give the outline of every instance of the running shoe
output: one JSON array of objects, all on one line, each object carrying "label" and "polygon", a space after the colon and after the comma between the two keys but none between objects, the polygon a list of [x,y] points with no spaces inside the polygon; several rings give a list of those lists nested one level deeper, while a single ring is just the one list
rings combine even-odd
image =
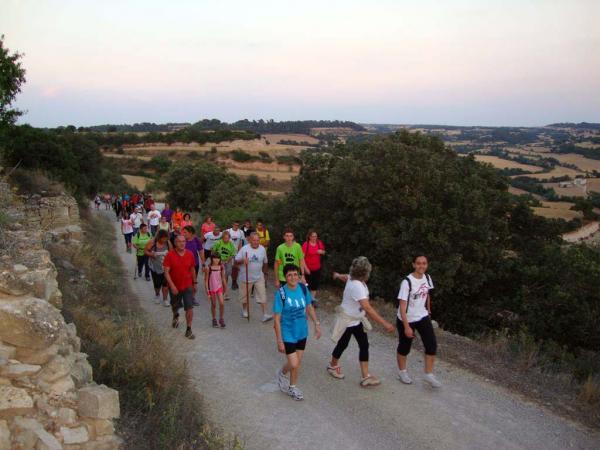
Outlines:
[{"label": "running shoe", "polygon": [[200,306],[200,304],[197,299],[194,298],[193,302],[193,306]]},{"label": "running shoe", "polygon": [[161,303],[160,296],[158,293],[157,295],[155,295],[154,299],[154,303],[158,305]]},{"label": "running shoe", "polygon": [[218,321],[217,323],[217,319],[212,319],[212,327],[214,328],[218,328],[219,326]]},{"label": "running shoe", "polygon": [[242,317],[244,318],[248,318],[248,312],[246,310],[242,309],[241,314]]},{"label": "running shoe", "polygon": [[397,377],[402,383],[407,384],[411,384],[414,382],[413,381],[406,370],[400,370]]},{"label": "running shoe", "polygon": [[221,328],[225,328],[226,327],[224,319],[220,318],[222,319],[219,319],[219,324]]},{"label": "running shoe", "polygon": [[192,331],[191,328],[187,328],[185,333],[185,337],[191,340],[195,339],[195,336]]},{"label": "running shoe", "polygon": [[137,277],[140,278],[142,278],[142,275],[139,271]]},{"label": "running shoe", "polygon": [[170,307],[170,305],[169,301],[165,299],[164,301],[163,299],[163,306],[166,307]]},{"label": "running shoe", "polygon": [[372,375],[368,375],[367,377],[361,379],[360,384],[361,387],[368,387],[377,386],[381,384],[381,381],[376,377]]},{"label": "running shoe", "polygon": [[304,399],[303,394],[301,390],[295,386],[289,386],[287,393],[292,398],[297,401],[300,401]]},{"label": "running shoe", "polygon": [[236,282],[232,282],[232,287],[231,285],[232,290],[238,290],[239,288],[238,283]]},{"label": "running shoe", "polygon": [[289,389],[289,380],[286,375],[284,375],[281,368],[279,368],[276,373],[276,377],[277,381],[279,387],[282,392],[287,393]]},{"label": "running shoe", "polygon": [[267,322],[273,319],[273,315],[264,313],[262,319],[261,319],[263,323],[266,322]]},{"label": "running shoe", "polygon": [[151,278],[148,276],[146,276],[145,279],[146,281],[150,281]]},{"label": "running shoe", "polygon": [[442,385],[440,381],[432,374],[434,373],[427,373],[423,378],[423,380],[429,384],[432,388],[440,388]]},{"label": "running shoe", "polygon": [[327,370],[328,373],[333,377],[337,379],[342,379],[346,376],[342,373],[341,368],[338,364],[338,366],[334,366],[328,365]]},{"label": "running shoe", "polygon": [[227,294],[224,296],[224,300],[227,301],[231,300],[230,299],[230,295],[228,294]]}]

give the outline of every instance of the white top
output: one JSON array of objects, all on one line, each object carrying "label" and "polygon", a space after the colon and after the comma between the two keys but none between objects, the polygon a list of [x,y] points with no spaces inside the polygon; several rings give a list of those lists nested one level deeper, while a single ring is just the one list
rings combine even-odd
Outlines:
[{"label": "white top", "polygon": [[156,226],[158,225],[160,220],[161,214],[159,211],[156,210],[148,212],[148,216],[149,224],[152,226]]},{"label": "white top", "polygon": [[[410,299],[408,299],[409,291],[409,286],[407,281],[405,278],[401,283],[398,299],[406,301],[408,300],[407,318],[409,323],[416,322],[429,315],[426,307],[426,303],[430,290],[434,289],[433,282],[429,284],[427,276],[423,275],[419,280],[411,274],[407,276],[411,280]],[[399,307],[397,314],[397,317],[402,320]]]},{"label": "white top", "polygon": [[143,217],[141,213],[135,213],[135,212],[130,215],[130,219],[131,219],[135,228],[139,228],[142,222]]},{"label": "white top", "polygon": [[[349,278],[345,286],[343,294],[343,298],[341,306],[348,315],[357,316],[362,316],[366,313],[361,309],[360,300],[369,299],[369,291],[367,285],[361,281]],[[362,323],[358,320],[347,323],[349,327],[359,325],[357,324]]]},{"label": "white top", "polygon": [[239,246],[244,240],[245,235],[244,232],[240,229],[237,230],[237,231],[232,228],[226,230],[230,233],[231,239],[237,251],[238,248],[239,250]]},{"label": "white top", "polygon": [[222,232],[217,235],[215,235],[212,231],[205,234],[204,237],[206,241],[203,244],[204,249],[207,250],[211,250],[214,245],[217,241],[221,239],[222,235]]},{"label": "white top", "polygon": [[[248,268],[248,282],[256,282],[263,278],[263,274],[262,270],[263,264],[267,264],[268,262],[267,254],[265,248],[261,245],[254,249],[249,243],[241,248],[235,257],[235,261],[243,261],[248,254],[249,263]],[[245,282],[246,276],[246,269],[245,264],[241,264],[238,279]]]}]

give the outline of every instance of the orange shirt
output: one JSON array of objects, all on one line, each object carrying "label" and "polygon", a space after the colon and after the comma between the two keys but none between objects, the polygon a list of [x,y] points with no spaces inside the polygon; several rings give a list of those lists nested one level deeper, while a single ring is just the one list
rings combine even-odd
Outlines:
[{"label": "orange shirt", "polygon": [[181,222],[183,221],[183,212],[174,212],[171,219],[172,221],[173,229],[178,231],[179,230],[181,226]]}]

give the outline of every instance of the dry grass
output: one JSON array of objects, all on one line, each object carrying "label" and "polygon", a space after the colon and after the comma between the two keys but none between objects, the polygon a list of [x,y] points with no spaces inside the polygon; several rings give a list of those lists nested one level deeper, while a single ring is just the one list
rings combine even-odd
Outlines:
[{"label": "dry grass", "polygon": [[560,187],[560,183],[543,183],[543,186],[547,188],[552,188],[559,196],[576,197],[584,197],[584,192],[581,187],[577,186],[567,187]]},{"label": "dry grass", "polygon": [[129,184],[135,188],[142,191],[145,191],[146,187],[147,184],[152,181],[150,178],[145,177],[141,176],[129,175],[123,174],[125,175],[122,175]]},{"label": "dry grass", "polygon": [[600,405],[600,383],[591,376],[589,376],[586,381],[583,385],[580,392],[579,397],[580,400],[589,404],[594,405]]},{"label": "dry grass", "polygon": [[547,218],[559,218],[564,219],[568,221],[577,218],[583,218],[583,214],[579,211],[574,211],[570,209],[574,204],[569,202],[542,202],[543,207],[533,207],[534,213],[537,215]]},{"label": "dry grass", "polygon": [[66,258],[78,271],[65,270],[59,263],[59,284],[63,293],[64,313],[67,319],[72,319],[77,326],[84,350],[88,354],[93,367],[95,380],[119,390],[122,415],[118,425],[118,432],[125,440],[127,449],[194,449],[237,448],[237,441],[226,442],[213,431],[202,417],[202,402],[192,386],[184,363],[176,358],[160,335],[145,316],[136,299],[128,290],[120,260],[114,249],[114,236],[112,222],[108,218],[96,216],[87,219],[84,224],[86,235],[85,245],[78,252],[60,247],[51,249],[55,261]]},{"label": "dry grass", "polygon": [[247,177],[253,174],[259,177],[259,179],[264,180],[290,181],[295,176],[297,176],[297,172],[294,171],[290,172],[281,172],[265,171],[249,169],[233,168],[229,168],[228,170],[233,173],[239,176],[243,177]]},{"label": "dry grass", "polygon": [[502,169],[508,168],[509,169],[516,168],[531,172],[540,172],[542,169],[539,167],[531,165],[523,164],[513,161],[503,159],[495,156],[487,155],[482,155],[478,154],[474,156],[477,161],[492,164],[495,168]]},{"label": "dry grass", "polygon": [[551,171],[543,173],[539,173],[527,175],[528,177],[533,178],[540,180],[549,179],[553,177],[559,177],[568,176],[574,179],[578,175],[585,175],[581,171],[563,167],[559,166],[552,169]]},{"label": "dry grass", "polygon": [[559,154],[551,153],[546,156],[548,156],[556,159],[562,163],[571,164],[576,166],[582,171],[600,171],[600,160],[590,159],[578,154]]}]

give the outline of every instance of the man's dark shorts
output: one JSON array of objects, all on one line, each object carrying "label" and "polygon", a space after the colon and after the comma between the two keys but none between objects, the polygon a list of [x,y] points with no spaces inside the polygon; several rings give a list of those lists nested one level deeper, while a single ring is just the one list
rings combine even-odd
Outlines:
[{"label": "man's dark shorts", "polygon": [[193,305],[194,297],[192,288],[191,287],[175,295],[170,291],[170,303],[172,307],[176,307],[178,309],[182,307],[187,311],[193,309]]}]

